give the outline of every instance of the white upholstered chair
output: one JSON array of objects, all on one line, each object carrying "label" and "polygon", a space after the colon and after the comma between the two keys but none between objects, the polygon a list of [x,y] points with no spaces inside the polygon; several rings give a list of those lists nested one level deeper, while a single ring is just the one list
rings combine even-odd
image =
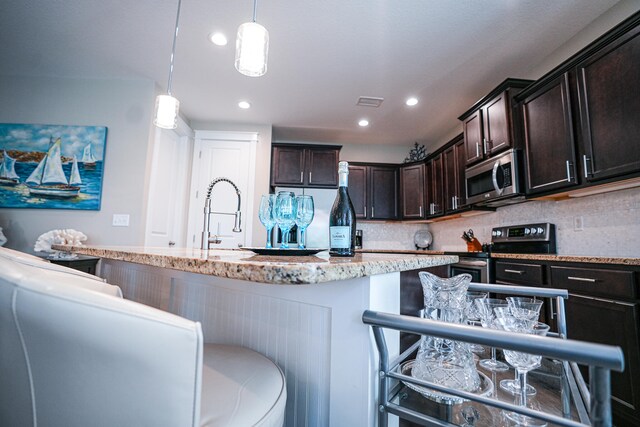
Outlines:
[{"label": "white upholstered chair", "polygon": [[82,273],[0,248],[0,426],[30,427],[35,426],[184,427],[191,426],[283,426],[286,397],[285,381],[281,370],[267,358],[247,348],[222,345],[204,344],[200,324],[153,308],[120,298],[119,289]]}]

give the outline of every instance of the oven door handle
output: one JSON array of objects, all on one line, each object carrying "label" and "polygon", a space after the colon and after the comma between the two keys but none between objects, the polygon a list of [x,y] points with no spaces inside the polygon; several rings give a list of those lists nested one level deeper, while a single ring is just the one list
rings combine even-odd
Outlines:
[{"label": "oven door handle", "polygon": [[499,187],[497,180],[497,178],[498,168],[501,166],[499,161],[495,161],[492,172],[492,182],[497,195],[502,195],[504,189]]},{"label": "oven door handle", "polygon": [[452,264],[452,266],[471,266],[484,267],[488,264],[487,263],[486,261],[478,261],[472,260],[474,261],[468,260],[470,261],[465,260],[461,260],[456,263]]}]

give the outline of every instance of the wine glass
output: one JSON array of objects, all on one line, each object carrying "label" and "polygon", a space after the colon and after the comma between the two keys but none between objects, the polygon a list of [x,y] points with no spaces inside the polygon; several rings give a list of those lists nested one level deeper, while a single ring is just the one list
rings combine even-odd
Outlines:
[{"label": "wine glass", "polygon": [[280,248],[285,249],[289,248],[288,239],[289,241],[289,232],[296,220],[297,206],[295,196],[293,192],[281,191],[277,193],[274,214],[275,212],[275,220],[282,233],[282,242]]},{"label": "wine glass", "polygon": [[[487,328],[497,329],[496,320],[494,312],[494,308],[503,307],[508,308],[507,300],[490,298],[479,298],[474,300],[481,321],[482,327]],[[480,366],[490,371],[505,371],[509,369],[508,365],[496,359],[496,351],[495,347],[491,347],[491,359],[483,359],[478,362]]]},{"label": "wine glass", "polygon": [[276,200],[276,194],[268,194],[266,195],[262,195],[260,204],[259,209],[259,218],[261,222],[266,228],[267,231],[266,248],[272,248],[271,238],[272,230],[276,223],[274,215],[274,207]]},{"label": "wine glass", "polygon": [[[467,301],[467,308],[466,312],[468,324],[472,325],[476,322],[480,320],[480,316],[477,308],[475,304],[475,300],[479,298],[488,298],[488,292],[482,292],[468,291],[466,295]],[[470,344],[471,351],[475,353],[484,353],[484,347],[478,344]]]},{"label": "wine glass", "polygon": [[[496,311],[497,323],[501,329],[512,332],[527,333],[542,336],[546,336],[549,330],[549,326],[543,323],[523,319],[513,315],[508,309],[502,312]],[[516,370],[520,384],[520,390],[527,390],[527,376],[528,372],[540,366],[542,356],[508,350],[504,350],[505,357],[508,363],[512,365]],[[520,425],[537,426],[547,426],[545,421],[534,418],[515,412],[506,412],[504,416]],[[519,394],[520,402],[520,406],[527,407],[527,392]]]},{"label": "wine glass", "polygon": [[300,249],[305,249],[305,231],[312,221],[314,217],[314,204],[313,197],[308,195],[303,195],[296,198],[297,206],[296,224],[300,229],[300,239],[298,245]]},{"label": "wine glass", "polygon": [[[512,314],[518,317],[527,317],[526,312],[535,312],[535,319],[537,322],[543,301],[537,299],[525,297],[506,297],[507,301]],[[517,371],[516,370],[514,379],[505,379],[500,381],[500,388],[512,394],[517,394],[521,393]],[[536,389],[527,383],[526,394],[532,396],[537,393]]]}]

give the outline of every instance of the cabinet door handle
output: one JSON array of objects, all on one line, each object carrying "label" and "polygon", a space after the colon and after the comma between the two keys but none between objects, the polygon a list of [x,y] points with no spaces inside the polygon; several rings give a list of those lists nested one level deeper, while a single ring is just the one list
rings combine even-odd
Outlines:
[{"label": "cabinet door handle", "polygon": [[588,166],[587,164],[590,159],[586,156],[588,155],[583,155],[583,160],[584,174],[584,178],[588,178],[589,175]]},{"label": "cabinet door handle", "polygon": [[597,281],[596,279],[579,277],[568,276],[568,280],[578,281],[585,282],[594,283]]},{"label": "cabinet door handle", "polygon": [[485,138],[483,138],[483,151],[485,155],[486,155],[488,151],[487,148],[487,139]]},{"label": "cabinet door handle", "polygon": [[371,218],[374,218],[375,216],[374,206],[372,206],[371,211]]},{"label": "cabinet door handle", "polygon": [[572,180],[571,174],[571,170],[572,162],[571,163],[568,159],[566,162],[567,181],[567,182],[571,182]]},{"label": "cabinet door handle", "polygon": [[313,182],[312,181],[312,172],[309,172],[309,183]]},{"label": "cabinet door handle", "polygon": [[456,205],[456,198],[457,197],[453,196],[452,195],[451,200],[452,209],[455,210],[456,208],[455,203]]},{"label": "cabinet door handle", "polygon": [[300,183],[303,183],[304,178],[303,177],[304,175],[302,174],[304,174],[302,170],[300,173]]},{"label": "cabinet door handle", "polygon": [[419,206],[419,217],[422,217],[423,215],[423,207],[421,206]]},{"label": "cabinet door handle", "polygon": [[480,151],[479,146],[480,146],[479,142],[476,142],[476,157],[480,157]]},{"label": "cabinet door handle", "polygon": [[511,273],[520,275],[525,274],[525,272],[521,270],[517,270],[505,269],[504,271],[507,273]]},{"label": "cabinet door handle", "polygon": [[367,215],[367,208],[365,204],[364,209],[364,216],[366,219]]}]

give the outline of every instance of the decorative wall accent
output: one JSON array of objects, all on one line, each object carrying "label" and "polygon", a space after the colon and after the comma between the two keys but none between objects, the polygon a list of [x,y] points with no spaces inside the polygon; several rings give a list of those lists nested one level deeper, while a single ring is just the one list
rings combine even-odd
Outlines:
[{"label": "decorative wall accent", "polygon": [[30,208],[100,210],[107,128],[94,126],[41,125],[25,124],[0,124],[0,208]]}]

